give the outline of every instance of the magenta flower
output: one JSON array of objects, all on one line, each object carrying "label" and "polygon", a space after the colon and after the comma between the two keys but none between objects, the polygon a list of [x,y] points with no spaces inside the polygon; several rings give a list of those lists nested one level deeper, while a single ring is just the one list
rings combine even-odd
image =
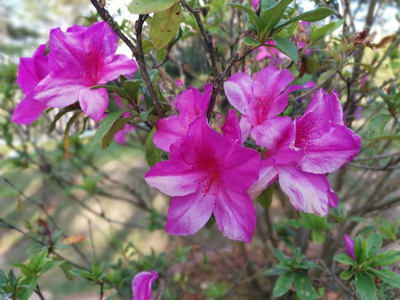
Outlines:
[{"label": "magenta flower", "polygon": [[256,60],[258,61],[262,60],[266,58],[270,58],[273,60],[274,64],[278,64],[280,63],[282,59],[289,59],[288,56],[287,56],[274,47],[268,47],[268,45],[275,45],[275,41],[268,41],[264,43],[266,46],[258,48],[257,47],[257,51]]},{"label": "magenta flower", "polygon": [[244,73],[237,73],[231,76],[228,81],[224,84],[225,93],[229,101],[242,115],[240,122],[242,133],[242,142],[247,139],[249,132],[257,144],[270,148],[273,148],[280,133],[284,119],[276,116],[282,113],[288,104],[289,93],[305,87],[313,87],[315,83],[309,82],[303,86],[296,85],[288,86],[295,78],[290,71],[286,69],[280,71],[279,69],[273,66],[268,66],[259,72],[256,76],[254,80],[248,75]]},{"label": "magenta flower", "polygon": [[354,242],[348,235],[344,235],[344,240],[346,248],[346,251],[349,256],[355,261],[356,261],[354,247]]},{"label": "magenta flower", "polygon": [[170,146],[179,140],[185,137],[189,126],[192,121],[198,117],[206,114],[210,99],[212,88],[212,84],[206,84],[204,90],[204,95],[202,95],[200,91],[195,88],[190,88],[179,95],[176,102],[176,106],[180,114],[165,118],[159,119],[156,124],[157,131],[155,133],[153,141],[157,147],[167,152],[170,152]]},{"label": "magenta flower", "polygon": [[296,134],[294,147],[303,149],[304,153],[303,157],[297,161],[298,164],[303,171],[319,174],[332,173],[353,159],[359,153],[361,145],[361,138],[343,124],[343,113],[338,93],[333,91],[330,97],[323,89],[319,89],[316,93],[306,111],[302,117],[295,120],[295,130]]},{"label": "magenta flower", "polygon": [[[168,195],[173,196],[170,208],[168,212],[166,230],[169,234],[178,235],[188,235],[193,234],[200,230],[210,218],[213,213],[218,226],[224,235],[231,239],[247,242],[251,242],[251,237],[255,227],[256,219],[255,211],[252,201],[247,192],[250,186],[257,180],[260,166],[260,155],[254,150],[242,147],[232,140],[232,134],[228,138],[211,129],[208,124],[206,116],[200,116],[190,124],[185,137],[170,147],[170,160],[157,163],[146,175],[145,179],[149,185],[158,189]],[[234,125],[228,125],[224,128],[238,128]],[[232,115],[228,122],[235,119]]]},{"label": "magenta flower", "polygon": [[18,105],[15,110],[12,117],[12,121],[21,124],[29,124],[36,120],[47,106],[35,100],[33,96],[36,87],[41,80],[47,76],[49,72],[48,61],[48,57],[44,55],[47,46],[43,43],[35,52],[32,58],[21,58],[19,63],[17,81],[26,96]]},{"label": "magenta flower", "polygon": [[[249,190],[249,194],[253,199],[278,178],[281,189],[289,196],[290,201],[297,210],[322,216],[327,214],[329,206],[336,207],[338,200],[336,195],[331,189],[325,174],[336,170],[351,160],[359,152],[361,145],[361,138],[343,124],[342,118],[343,113],[336,91],[330,97],[324,90],[318,90],[302,118],[296,118],[294,126],[289,117],[281,118],[280,127],[276,131],[275,142],[266,153],[266,159],[262,161],[259,179]],[[263,138],[259,138],[263,147],[267,143]],[[262,131],[258,130],[257,135],[262,135]]]},{"label": "magenta flower", "polygon": [[158,277],[158,273],[154,272],[156,271],[151,270],[150,272],[141,272],[136,275],[133,280],[132,285],[133,295],[133,299],[131,300],[153,300],[149,297],[151,297],[152,291],[152,287],[154,283]]},{"label": "magenta flower", "polygon": [[78,101],[84,113],[96,121],[101,119],[108,104],[108,94],[106,89],[90,89],[96,85],[101,85],[115,79],[120,75],[131,75],[138,69],[134,60],[130,59],[123,55],[115,55],[118,44],[118,37],[105,22],[100,22],[88,27],[76,25],[63,32],[58,28],[51,30],[49,42],[50,52],[48,56],[50,72],[38,85],[35,90],[34,99],[41,102],[46,106],[62,108],[70,105]]},{"label": "magenta flower", "polygon": [[252,0],[251,3],[254,9],[256,9],[258,5],[260,0]]}]

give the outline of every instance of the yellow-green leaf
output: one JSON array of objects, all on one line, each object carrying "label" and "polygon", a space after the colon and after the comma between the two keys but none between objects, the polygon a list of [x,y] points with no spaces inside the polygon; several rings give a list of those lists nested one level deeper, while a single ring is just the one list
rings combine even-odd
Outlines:
[{"label": "yellow-green leaf", "polygon": [[179,3],[176,4],[163,11],[154,14],[151,23],[150,30],[150,34],[153,44],[156,49],[160,49],[166,46],[175,36],[180,27],[181,19],[182,9]]},{"label": "yellow-green leaf", "polygon": [[177,0],[133,0],[129,6],[128,7],[129,11],[134,14],[147,14],[155,12],[159,12],[164,10],[170,7],[175,3],[179,1]]}]

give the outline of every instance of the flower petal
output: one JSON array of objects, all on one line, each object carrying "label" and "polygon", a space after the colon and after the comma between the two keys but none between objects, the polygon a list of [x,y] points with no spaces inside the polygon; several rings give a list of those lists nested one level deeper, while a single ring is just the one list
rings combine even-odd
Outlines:
[{"label": "flower petal", "polygon": [[270,185],[275,181],[278,175],[277,171],[274,167],[273,162],[271,159],[264,159],[266,160],[262,160],[260,170],[259,177],[257,181],[249,188],[248,193],[251,198],[254,199]]},{"label": "flower petal", "polygon": [[95,89],[85,88],[80,90],[79,95],[79,102],[83,112],[91,118],[96,121],[98,121],[102,118],[104,113],[107,108],[108,104],[108,94],[107,90],[102,88],[100,89]]},{"label": "flower petal", "polygon": [[356,261],[354,249],[354,242],[348,235],[344,235],[344,238],[346,249],[347,254],[355,261]]},{"label": "flower petal", "polygon": [[173,197],[168,213],[167,219],[166,230],[168,234],[177,235],[190,235],[195,233],[201,229],[207,222],[211,216],[215,206],[216,192],[214,187],[206,193],[202,193],[201,188],[200,188],[193,193],[185,196],[177,197]]},{"label": "flower petal", "polygon": [[317,174],[307,173],[293,166],[276,166],[279,176],[279,184],[283,191],[289,196],[289,200],[296,209],[303,212],[315,214],[319,216],[325,216],[328,211],[328,205],[330,201],[331,194],[329,183],[325,175]]},{"label": "flower petal", "polygon": [[116,79],[121,75],[127,76],[128,75],[132,75],[139,68],[134,60],[129,58],[124,55],[114,55],[111,61],[107,61],[101,71],[98,80],[97,84],[105,84],[110,81]]},{"label": "flower petal", "polygon": [[252,126],[249,119],[246,115],[243,115],[240,120],[239,124],[241,131],[241,135],[242,139],[241,140],[241,144],[243,144],[245,142],[249,135],[251,130]]},{"label": "flower petal", "polygon": [[350,161],[359,153],[361,145],[361,138],[352,131],[346,127],[338,125],[333,125],[329,130],[329,131],[317,139],[312,140],[308,142],[307,146],[304,150],[304,156],[298,161],[299,165],[303,171],[319,174],[331,173]]},{"label": "flower petal", "polygon": [[288,134],[291,129],[293,132],[293,124],[291,118],[288,116],[284,117],[277,117],[270,119],[265,120],[262,124],[254,127],[251,131],[251,135],[257,143],[255,144],[265,147],[269,149],[276,149],[278,145]]},{"label": "flower petal", "polygon": [[252,236],[256,223],[256,215],[254,206],[250,197],[246,192],[236,193],[228,189],[220,189],[217,200],[215,204],[214,214],[218,227],[224,235],[230,239],[251,243]]},{"label": "flower petal", "polygon": [[28,95],[18,104],[14,112],[12,117],[12,121],[21,124],[29,124],[35,121],[47,107],[42,103],[35,100],[34,100],[32,95]]},{"label": "flower petal", "polygon": [[226,118],[225,124],[221,127],[224,136],[232,141],[236,143],[241,144],[242,137],[241,136],[241,130],[239,125],[239,121],[235,111],[231,109],[230,109]]},{"label": "flower petal", "polygon": [[154,135],[153,142],[157,147],[167,152],[171,151],[170,150],[170,146],[176,142],[180,139],[185,137],[187,129],[183,127],[179,120],[179,116],[172,116],[168,118],[162,118],[157,121],[156,126],[157,129]]},{"label": "flower petal", "polygon": [[240,113],[245,114],[249,113],[249,103],[253,97],[251,90],[253,83],[252,79],[248,74],[238,72],[231,76],[228,81],[225,82],[224,86],[225,94],[232,106],[236,108]]},{"label": "flower petal", "polygon": [[153,285],[155,281],[158,277],[158,275],[155,271],[151,270],[150,272],[141,272],[136,275],[133,280],[132,285],[133,294],[134,294],[133,300],[151,300],[152,288]]}]

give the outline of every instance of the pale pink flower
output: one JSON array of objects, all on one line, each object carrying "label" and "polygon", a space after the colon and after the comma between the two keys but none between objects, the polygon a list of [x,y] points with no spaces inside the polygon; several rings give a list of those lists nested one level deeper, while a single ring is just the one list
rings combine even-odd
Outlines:
[{"label": "pale pink flower", "polygon": [[116,79],[121,75],[131,75],[138,69],[135,61],[123,55],[115,55],[118,45],[118,37],[105,22],[100,22],[88,27],[76,25],[63,32],[58,28],[51,30],[49,44],[50,51],[48,56],[50,72],[38,85],[35,90],[34,99],[41,102],[46,106],[64,108],[78,101],[84,113],[96,121],[101,119],[108,104],[108,94],[106,88],[92,89],[93,86],[105,84],[110,81]]},{"label": "pale pink flower", "polygon": [[190,88],[182,92],[178,97],[176,103],[177,110],[179,111],[179,115],[176,115],[166,118],[159,119],[156,124],[157,131],[155,133],[153,141],[156,146],[164,151],[169,152],[170,146],[182,138],[184,138],[191,122],[198,117],[206,114],[211,94],[212,86],[211,84],[207,84],[204,89],[204,94],[202,95],[200,91],[195,88]]},{"label": "pale pink flower", "polygon": [[256,219],[255,211],[252,201],[247,192],[250,186],[257,180],[260,166],[260,155],[254,150],[242,147],[233,141],[238,139],[237,134],[227,128],[238,128],[235,119],[236,115],[231,115],[227,121],[235,124],[223,126],[226,137],[220,134],[209,127],[206,116],[200,116],[189,125],[186,136],[170,146],[170,160],[157,163],[146,175],[145,179],[149,185],[158,189],[164,193],[173,197],[168,213],[166,230],[169,234],[178,235],[188,235],[193,234],[200,230],[214,214],[218,227],[224,235],[231,239],[247,242],[251,242],[251,237],[255,227]]},{"label": "pale pink flower", "polygon": [[154,283],[158,277],[158,273],[154,272],[156,271],[151,270],[150,272],[141,272],[136,275],[133,280],[132,285],[133,295],[133,299],[131,300],[152,300],[151,297],[152,291],[152,287]]},{"label": "pale pink flower", "polygon": [[34,100],[33,95],[36,87],[41,80],[47,76],[49,72],[48,61],[48,56],[44,55],[47,46],[43,43],[35,52],[32,58],[21,58],[18,68],[18,74],[17,81],[26,96],[17,106],[12,117],[12,121],[21,124],[29,124],[36,120],[47,107],[47,106],[40,102]]}]

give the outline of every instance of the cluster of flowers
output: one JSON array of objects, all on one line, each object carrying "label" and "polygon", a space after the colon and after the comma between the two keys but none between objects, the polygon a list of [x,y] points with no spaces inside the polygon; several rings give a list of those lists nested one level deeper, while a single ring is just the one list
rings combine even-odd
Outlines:
[{"label": "cluster of flowers", "polygon": [[[196,88],[190,88],[178,96],[176,104],[179,114],[171,117],[159,120],[156,125],[157,129],[154,138],[155,145],[170,154],[170,159],[158,163],[146,174],[145,179],[149,185],[173,197],[168,213],[166,229],[169,234],[178,235],[187,235],[194,234],[204,226],[213,214],[219,228],[226,237],[235,240],[250,242],[256,223],[256,214],[252,200],[277,179],[281,187],[297,210],[322,216],[327,214],[328,206],[336,207],[338,200],[336,194],[331,190],[326,174],[336,170],[351,160],[359,152],[361,145],[361,138],[345,126],[338,94],[334,90],[330,96],[323,89],[317,90],[304,115],[293,120],[288,116],[278,116],[284,111],[288,104],[289,93],[299,89],[314,87],[313,83],[309,82],[303,86],[289,85],[295,78],[289,70],[280,70],[273,66],[269,66],[257,73],[254,79],[245,73],[236,73],[224,84],[225,93],[230,103],[242,115],[239,121],[235,111],[230,109],[221,134],[209,126],[205,114],[209,103],[211,86],[206,84],[203,96]],[[254,140],[261,152],[242,146],[249,136]]]},{"label": "cluster of flowers", "polygon": [[[123,55],[115,55],[118,45],[118,37],[105,22],[100,22],[88,27],[75,25],[62,32],[60,28],[51,29],[49,41],[49,52],[46,56],[47,49],[45,44],[39,46],[32,58],[21,58],[19,66],[17,81],[26,95],[16,108],[13,114],[13,121],[22,124],[29,124],[36,120],[47,107],[63,108],[79,102],[80,107],[84,113],[97,122],[103,118],[108,105],[108,92],[104,88],[92,89],[93,86],[106,84],[110,81],[116,79],[121,75],[131,75],[138,69],[135,61]],[[121,133],[116,134],[119,142],[123,141],[123,133],[132,128],[127,124]]]}]

